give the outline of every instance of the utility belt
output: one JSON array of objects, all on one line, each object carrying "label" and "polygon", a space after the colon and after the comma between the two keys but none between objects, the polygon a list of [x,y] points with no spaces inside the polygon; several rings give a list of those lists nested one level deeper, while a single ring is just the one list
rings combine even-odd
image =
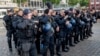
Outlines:
[{"label": "utility belt", "polygon": [[29,42],[30,43],[35,43],[35,40],[32,38],[27,39],[29,38],[20,38],[19,41],[21,43]]},{"label": "utility belt", "polygon": [[31,50],[33,42],[34,43],[36,42],[30,39],[22,39],[20,43],[20,46],[19,46],[22,51],[25,52],[29,52]]},{"label": "utility belt", "polygon": [[60,31],[65,31],[65,28],[60,28]]}]

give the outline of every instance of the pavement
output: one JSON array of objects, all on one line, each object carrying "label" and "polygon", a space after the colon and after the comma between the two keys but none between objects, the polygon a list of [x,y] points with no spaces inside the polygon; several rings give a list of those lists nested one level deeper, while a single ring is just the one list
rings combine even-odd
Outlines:
[{"label": "pavement", "polygon": [[[98,23],[94,24],[93,29],[94,35],[93,33],[92,37],[89,38],[84,40],[85,41],[82,41],[76,45],[74,46],[76,47],[70,47],[70,51],[68,52],[61,52],[62,56],[100,56],[100,20],[98,20]],[[14,44],[12,41],[13,45],[13,52],[12,53],[10,52],[9,51],[7,42],[6,31],[5,27],[3,26],[3,22],[1,18],[0,20],[0,56],[18,56],[15,48],[14,49]],[[39,56],[41,56],[40,54]],[[49,56],[49,55],[48,54],[48,56]],[[55,56],[56,56],[56,55],[55,54]]]}]

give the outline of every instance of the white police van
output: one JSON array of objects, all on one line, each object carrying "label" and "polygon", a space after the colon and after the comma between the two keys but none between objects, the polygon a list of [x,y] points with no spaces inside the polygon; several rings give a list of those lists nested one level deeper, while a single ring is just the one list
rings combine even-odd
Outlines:
[{"label": "white police van", "polygon": [[2,19],[7,13],[7,9],[0,9],[0,19]]}]

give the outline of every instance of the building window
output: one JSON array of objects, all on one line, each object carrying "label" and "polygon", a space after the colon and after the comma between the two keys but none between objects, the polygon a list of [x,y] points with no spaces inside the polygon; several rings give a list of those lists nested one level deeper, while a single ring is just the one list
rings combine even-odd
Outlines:
[{"label": "building window", "polygon": [[94,2],[94,0],[89,0],[92,2]]},{"label": "building window", "polygon": [[32,6],[36,6],[36,2],[34,0],[33,4],[35,5]]},{"label": "building window", "polygon": [[100,0],[96,0],[96,2],[99,2]]},{"label": "building window", "polygon": [[37,6],[39,6],[39,2],[37,2]]}]

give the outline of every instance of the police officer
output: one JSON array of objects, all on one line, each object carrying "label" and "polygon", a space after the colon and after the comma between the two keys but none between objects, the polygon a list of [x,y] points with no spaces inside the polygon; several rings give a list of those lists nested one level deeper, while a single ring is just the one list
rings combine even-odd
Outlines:
[{"label": "police officer", "polygon": [[91,16],[90,12],[87,12],[86,19],[87,19],[86,28],[86,36],[87,38],[92,35],[90,33],[90,28]]},{"label": "police officer", "polygon": [[7,16],[6,14],[3,19],[5,23],[4,26],[6,27],[7,33],[7,38],[9,50],[12,51],[12,43],[13,31],[12,23],[13,15],[13,9],[9,9],[7,12]]},{"label": "police officer", "polygon": [[81,19],[84,23],[85,24],[81,25],[82,27],[83,35],[83,39],[87,38],[86,37],[86,22],[87,24],[85,13],[84,15],[85,11],[84,9],[82,12],[81,10]]},{"label": "police officer", "polygon": [[38,11],[35,9],[33,9],[32,12],[32,18],[34,22],[37,27],[36,29],[35,27],[35,37],[37,38],[36,41],[37,52],[40,54],[40,36],[41,34],[39,30],[39,20]]},{"label": "police officer", "polygon": [[90,35],[94,34],[93,33],[92,31],[93,23],[96,23],[97,21],[97,15],[95,9],[92,9],[90,12],[91,16],[90,27]]},{"label": "police officer", "polygon": [[17,48],[17,43],[18,39],[17,41],[18,35],[17,36],[18,32],[17,34],[18,30],[16,27],[17,21],[17,20],[21,18],[22,18],[23,14],[23,10],[22,9],[18,9],[18,11],[17,9],[13,19],[12,23],[14,30],[14,36],[15,48]]},{"label": "police officer", "polygon": [[53,9],[46,9],[44,12],[44,16],[43,14],[40,20],[41,27],[42,33],[42,39],[41,37],[43,47],[42,56],[47,56],[47,51],[49,48],[50,52],[50,56],[54,56],[54,39],[53,34],[54,36],[54,30],[52,22],[53,24],[53,20],[51,16],[52,10]]},{"label": "police officer", "polygon": [[53,10],[52,17],[54,20],[53,24],[54,26],[54,32],[55,30],[54,37],[54,43],[56,44],[57,33],[59,32],[59,26],[56,21],[57,17],[57,12]]},{"label": "police officer", "polygon": [[[74,36],[74,40],[76,39],[75,35],[76,37],[76,30],[75,32],[76,28],[75,30],[76,23],[75,16],[76,11],[72,8],[70,8],[69,11],[69,18],[68,19],[72,25],[73,30],[72,28],[72,34],[70,36],[69,41],[69,45],[73,47],[75,46],[73,43],[72,39]],[[75,41],[74,41],[74,43],[78,43]]]},{"label": "police officer", "polygon": [[72,33],[73,27],[73,26],[70,19],[72,18],[69,16],[69,11],[67,10],[65,10],[65,17],[64,18],[66,19],[65,26],[65,31],[66,35],[65,39],[66,45],[66,49],[70,50],[69,49],[68,45],[72,46],[71,45],[70,43],[72,43],[72,36],[71,36],[73,32]]},{"label": "police officer", "polygon": [[57,38],[56,50],[56,54],[59,56],[61,56],[60,49],[62,45],[62,51],[64,52],[68,52],[68,50],[66,48],[66,44],[65,40],[66,36],[65,37],[66,34],[65,29],[65,25],[66,19],[64,19],[65,15],[65,10],[61,9],[63,10],[60,10],[60,14],[57,16],[56,23],[57,23],[59,27],[59,31],[57,33],[56,40]]},{"label": "police officer", "polygon": [[35,43],[35,35],[34,28],[36,28],[35,24],[34,26],[34,21],[32,19],[32,14],[30,10],[28,9],[26,9],[23,11],[24,15],[23,19],[18,20],[17,28],[18,28],[20,33],[19,36],[20,36],[19,40],[20,44],[19,43],[20,48],[19,46],[21,54],[23,56],[37,56],[37,53]]},{"label": "police officer", "polygon": [[15,32],[14,35],[15,47],[16,49],[17,47],[18,53],[20,56],[20,52],[19,45],[20,43],[19,42],[20,34],[19,36],[20,32],[20,31],[17,27],[17,23],[18,25],[19,21],[23,19],[23,10],[21,9],[19,9],[16,14],[16,16],[14,16],[12,24],[14,28]]},{"label": "police officer", "polygon": [[85,23],[82,19],[80,10],[76,10],[76,16],[78,19],[79,25],[79,29],[78,27],[79,31],[79,35],[80,39],[78,39],[83,41],[84,39],[84,29]]},{"label": "police officer", "polygon": [[87,32],[88,30],[88,25],[89,21],[86,19],[88,18],[87,15],[88,14],[86,9],[83,9],[82,12],[81,17],[82,21],[86,22],[85,23],[84,32],[84,36],[83,34],[84,38],[85,40],[88,36]]}]

